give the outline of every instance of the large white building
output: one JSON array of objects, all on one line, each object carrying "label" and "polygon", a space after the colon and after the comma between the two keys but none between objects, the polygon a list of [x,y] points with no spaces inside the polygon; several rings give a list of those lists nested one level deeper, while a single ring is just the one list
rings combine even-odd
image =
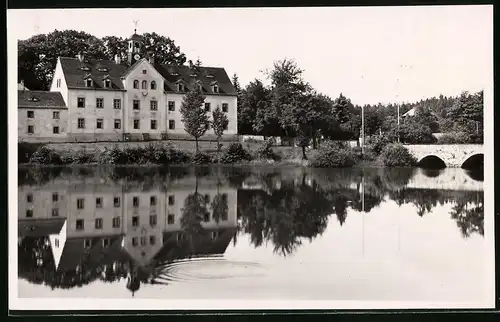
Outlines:
[{"label": "large white building", "polygon": [[[197,88],[201,89],[206,98],[203,107],[210,116],[212,111],[218,107],[227,115],[229,122],[225,135],[231,137],[237,134],[237,94],[224,68],[187,65],[178,66],[155,63],[153,59],[146,57],[143,53],[144,42],[141,36],[134,34],[128,41],[128,64],[123,64],[117,54],[115,61],[101,60],[90,60],[80,54],[77,58],[58,57],[50,92],[59,92],[67,108],[67,125],[61,127],[67,131],[48,136],[48,141],[107,141],[165,139],[173,139],[187,136],[181,118],[180,108],[184,94]],[[32,111],[23,111],[19,116],[19,137],[26,141],[41,141],[37,133],[26,133],[28,120],[35,125],[29,129],[42,127],[33,116]],[[36,93],[26,92],[24,96],[33,96],[35,100],[42,101],[42,97]],[[209,129],[204,137],[209,138],[214,135],[213,129]]]}]

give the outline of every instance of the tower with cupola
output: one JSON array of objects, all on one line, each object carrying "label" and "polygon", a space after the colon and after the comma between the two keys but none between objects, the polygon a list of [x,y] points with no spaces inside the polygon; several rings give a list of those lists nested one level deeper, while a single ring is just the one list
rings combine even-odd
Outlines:
[{"label": "tower with cupola", "polygon": [[136,29],[134,29],[134,33],[128,40],[128,50],[127,48],[128,56],[128,62],[131,66],[132,65],[139,60],[143,58],[143,51],[144,41],[143,37],[142,37],[136,33]]}]

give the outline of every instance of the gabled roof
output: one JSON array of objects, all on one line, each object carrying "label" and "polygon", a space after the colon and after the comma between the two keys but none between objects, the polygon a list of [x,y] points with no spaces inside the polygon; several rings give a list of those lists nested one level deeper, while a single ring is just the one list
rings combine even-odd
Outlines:
[{"label": "gabled roof", "polygon": [[61,93],[57,92],[41,91],[28,91],[18,90],[18,107],[21,108],[67,108]]},{"label": "gabled roof", "polygon": [[[202,90],[204,94],[238,95],[237,94],[224,68],[216,67],[196,67],[196,71],[187,66],[180,66],[161,64],[157,63],[153,65],[157,71],[165,78],[165,91],[170,92],[177,92],[177,88],[175,85],[177,81],[182,80],[186,86],[188,91],[193,90],[195,87],[196,81],[200,81],[202,85]],[[219,88],[219,93],[212,92],[211,83],[217,81]],[[197,74],[196,78],[192,77],[193,73]]]},{"label": "gabled roof", "polygon": [[[124,90],[123,84],[120,77],[127,69],[127,67],[123,65],[117,64],[113,61],[103,60],[93,60],[81,62],[79,59],[75,58],[60,57],[61,66],[63,71],[68,88],[72,89],[79,88],[87,88],[85,82],[85,77],[87,74],[91,74],[94,80],[92,88],[94,89],[111,90]],[[109,75],[109,79],[111,80],[111,88],[105,88],[102,80],[105,75]],[[81,67],[88,67],[90,70],[82,70]],[[100,71],[97,69],[102,69],[103,67],[107,71]]]}]

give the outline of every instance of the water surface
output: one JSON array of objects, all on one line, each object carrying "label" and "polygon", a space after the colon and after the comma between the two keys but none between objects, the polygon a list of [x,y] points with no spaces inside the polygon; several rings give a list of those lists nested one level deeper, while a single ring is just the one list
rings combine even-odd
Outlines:
[{"label": "water surface", "polygon": [[35,168],[19,170],[18,258],[19,296],[23,297],[193,299],[260,299],[453,302],[482,303],[489,300],[492,280],[489,271],[490,260],[484,237],[484,199],[482,174],[456,169],[432,170],[413,169],[324,169],[245,167],[179,167],[170,169],[89,167],[45,170]]}]

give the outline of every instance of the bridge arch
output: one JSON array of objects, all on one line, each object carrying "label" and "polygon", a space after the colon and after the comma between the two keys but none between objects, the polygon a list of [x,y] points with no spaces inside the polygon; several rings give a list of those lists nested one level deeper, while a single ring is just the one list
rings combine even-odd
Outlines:
[{"label": "bridge arch", "polygon": [[429,169],[441,169],[446,168],[446,164],[445,161],[438,156],[431,154],[421,157],[419,161],[418,159],[417,165],[422,168]]},{"label": "bridge arch", "polygon": [[466,169],[480,169],[484,168],[484,154],[480,152],[476,153],[473,153],[465,157],[461,162],[461,168]]}]

